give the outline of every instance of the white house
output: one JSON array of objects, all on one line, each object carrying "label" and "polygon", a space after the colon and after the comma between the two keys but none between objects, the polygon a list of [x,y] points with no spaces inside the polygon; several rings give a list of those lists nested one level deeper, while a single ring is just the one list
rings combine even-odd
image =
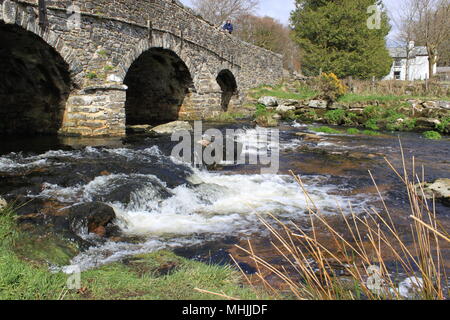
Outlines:
[{"label": "white house", "polygon": [[[416,47],[414,42],[410,42],[408,49],[405,47],[390,48],[388,49],[391,56],[394,60],[390,73],[383,79],[387,80],[424,80],[430,78],[429,71],[429,62],[427,48],[423,46],[418,46]],[[433,74],[436,73],[436,64],[433,67]],[[409,75],[407,79],[407,69]]]}]

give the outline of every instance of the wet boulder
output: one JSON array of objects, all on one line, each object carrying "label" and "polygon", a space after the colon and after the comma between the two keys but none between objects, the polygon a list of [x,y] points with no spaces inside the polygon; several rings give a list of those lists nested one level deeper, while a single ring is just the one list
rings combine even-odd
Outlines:
[{"label": "wet boulder", "polygon": [[428,183],[422,184],[417,186],[417,191],[419,195],[422,194],[421,188],[423,188],[424,194],[427,199],[433,199],[433,197],[438,200],[449,206],[450,206],[450,179],[439,179],[432,183]]},{"label": "wet boulder", "polygon": [[126,131],[127,129],[127,133],[132,134],[146,134],[150,133],[153,126],[149,125],[134,125],[130,126],[127,126]]},{"label": "wet boulder", "polygon": [[307,133],[303,132],[297,132],[295,135],[300,137],[304,139],[306,141],[318,141],[322,140],[322,137],[316,134]]},{"label": "wet boulder", "polygon": [[68,221],[70,230],[75,233],[93,233],[103,237],[107,234],[107,229],[112,223],[115,220],[116,216],[114,209],[110,206],[104,203],[98,202],[94,202],[90,203],[84,203],[71,207],[69,211]]},{"label": "wet boulder", "polygon": [[158,126],[154,127],[150,132],[155,133],[161,135],[170,135],[178,131],[193,131],[193,129],[190,123],[186,121],[174,121]]}]

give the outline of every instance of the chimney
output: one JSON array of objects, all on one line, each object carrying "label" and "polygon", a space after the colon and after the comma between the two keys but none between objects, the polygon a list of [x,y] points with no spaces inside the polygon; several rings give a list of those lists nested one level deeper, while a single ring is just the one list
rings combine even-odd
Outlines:
[{"label": "chimney", "polygon": [[415,45],[415,41],[410,41],[408,45],[408,49],[410,50],[414,49]]}]

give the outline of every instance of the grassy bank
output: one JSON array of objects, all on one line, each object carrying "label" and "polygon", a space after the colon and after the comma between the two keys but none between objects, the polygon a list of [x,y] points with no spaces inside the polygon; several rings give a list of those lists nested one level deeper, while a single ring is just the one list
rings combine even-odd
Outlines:
[{"label": "grassy bank", "polygon": [[[339,98],[332,108],[325,109],[308,107],[308,102],[319,94],[312,89],[305,86],[289,87],[285,85],[277,86],[265,86],[254,89],[249,94],[252,99],[257,99],[263,96],[271,96],[281,99],[297,100],[299,104],[305,106],[279,115],[284,120],[298,120],[309,123],[316,122],[332,125],[355,127],[362,129],[358,134],[371,133],[381,130],[390,131],[408,131],[425,132],[424,137],[428,139],[438,139],[444,134],[450,134],[450,112],[446,110],[433,108],[421,110],[415,109],[406,100],[411,99],[428,99],[425,97],[421,97],[372,94],[368,95],[348,93]],[[256,104],[255,118],[263,125],[273,126],[277,123],[270,119],[278,113],[274,110],[267,110],[264,105]],[[434,98],[428,98],[437,100],[448,100],[448,97]]]},{"label": "grassy bank", "polygon": [[111,264],[81,273],[81,290],[69,290],[66,285],[68,275],[61,273],[50,273],[45,262],[52,256],[51,252],[57,252],[57,261],[65,261],[53,244],[34,246],[30,243],[26,245],[21,242],[28,237],[17,226],[15,214],[11,208],[0,210],[0,300],[13,299],[24,299],[29,300],[44,299],[48,300],[67,299],[158,299],[172,300],[220,299],[220,297],[198,292],[195,288],[218,292],[243,299],[267,298],[269,296],[253,291],[242,285],[242,278],[239,272],[232,268],[206,264],[185,259],[177,256],[171,252],[164,251],[132,257],[123,262]]}]

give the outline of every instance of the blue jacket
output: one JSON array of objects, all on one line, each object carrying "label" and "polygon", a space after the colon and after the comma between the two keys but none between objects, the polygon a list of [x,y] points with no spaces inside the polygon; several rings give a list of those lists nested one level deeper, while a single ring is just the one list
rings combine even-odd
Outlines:
[{"label": "blue jacket", "polygon": [[233,32],[233,25],[231,23],[227,23],[223,26],[223,30],[226,30],[231,33]]}]

